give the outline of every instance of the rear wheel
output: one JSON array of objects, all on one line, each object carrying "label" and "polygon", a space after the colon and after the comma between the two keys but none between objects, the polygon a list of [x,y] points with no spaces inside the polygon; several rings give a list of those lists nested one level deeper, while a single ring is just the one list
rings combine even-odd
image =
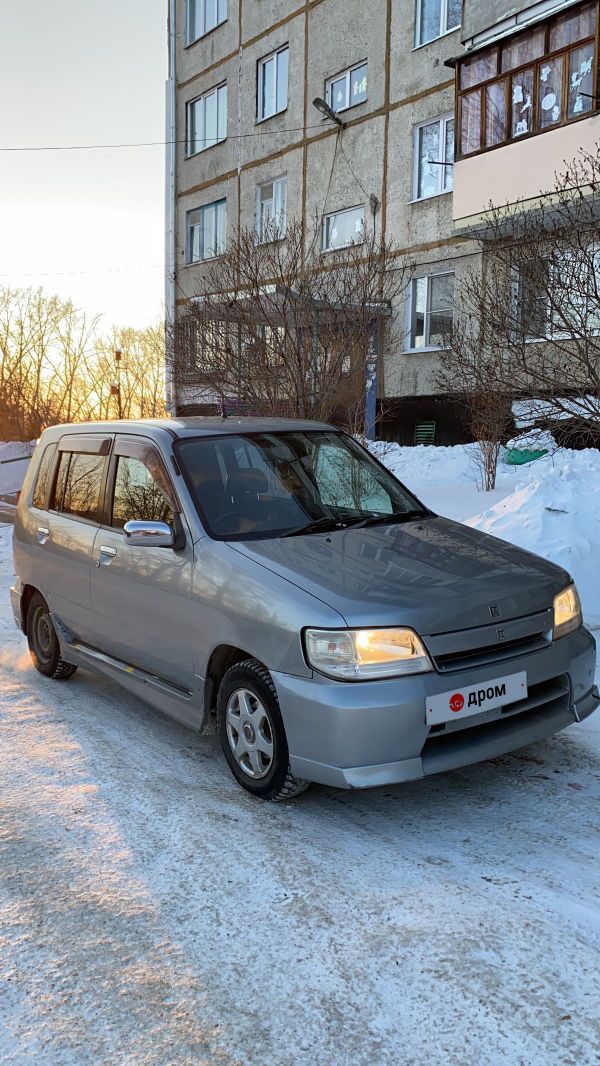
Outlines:
[{"label": "rear wheel", "polygon": [[59,641],[51,618],[48,606],[40,593],[35,592],[32,597],[27,612],[26,629],[28,644],[32,661],[37,670],[45,676],[58,680],[64,680],[72,676],[77,671],[77,666],[67,662],[61,658]]},{"label": "rear wheel", "polygon": [[251,794],[268,801],[278,801],[294,797],[309,787],[309,783],[293,776],[290,769],[288,746],[275,687],[269,673],[257,660],[251,659],[229,668],[221,683],[217,700],[217,723],[221,745],[228,764],[238,783]]}]

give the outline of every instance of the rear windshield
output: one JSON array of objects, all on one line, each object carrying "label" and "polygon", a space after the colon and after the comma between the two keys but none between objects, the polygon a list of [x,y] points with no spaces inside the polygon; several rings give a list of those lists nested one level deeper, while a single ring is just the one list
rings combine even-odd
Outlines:
[{"label": "rear windshield", "polygon": [[339,520],[341,525],[367,518],[422,510],[418,501],[362,448],[346,435],[332,431],[310,431],[237,435],[194,439],[179,442],[178,456],[202,519],[212,536],[222,539],[253,539],[278,536],[300,529],[313,522]]}]

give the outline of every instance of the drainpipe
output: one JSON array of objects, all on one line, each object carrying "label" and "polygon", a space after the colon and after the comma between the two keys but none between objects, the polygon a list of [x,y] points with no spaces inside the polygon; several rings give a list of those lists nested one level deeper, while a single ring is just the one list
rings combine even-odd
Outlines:
[{"label": "drainpipe", "polygon": [[[176,305],[176,285],[175,281],[176,261],[176,165],[177,157],[176,86],[177,82],[176,67],[177,45],[176,0],[169,0],[168,27],[169,70],[166,85],[166,148],[165,163],[166,167],[165,194],[165,312],[166,316],[165,331],[166,352],[168,352],[172,331],[175,325]],[[173,370],[167,357],[165,371],[165,400],[167,413],[173,417],[176,413],[176,382],[173,377]]]},{"label": "drainpipe", "polygon": [[378,378],[379,336],[379,318],[372,318],[369,323],[369,335],[366,365],[365,398],[364,427],[364,433],[367,440],[376,440]]}]

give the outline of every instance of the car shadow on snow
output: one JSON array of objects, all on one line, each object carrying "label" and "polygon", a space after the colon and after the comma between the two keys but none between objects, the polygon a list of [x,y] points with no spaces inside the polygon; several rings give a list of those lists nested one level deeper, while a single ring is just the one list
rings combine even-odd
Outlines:
[{"label": "car shadow on snow", "polygon": [[[488,832],[496,820],[505,831],[507,804],[513,814],[530,815],[532,799],[537,807],[539,798],[549,805],[549,817],[556,804],[577,805],[585,794],[597,794],[600,771],[600,739],[591,722],[573,726],[559,734],[526,748],[474,765],[406,783],[363,790],[340,790],[318,785],[293,800],[280,804],[266,804],[246,794],[235,782],[226,765],[216,733],[214,715],[210,717],[202,736],[160,713],[110,680],[82,670],[60,690],[60,713],[68,718],[70,727],[85,747],[87,738],[100,736],[122,765],[130,754],[139,773],[141,768],[172,778],[173,788],[180,784],[193,789],[195,804],[204,795],[218,795],[230,805],[239,805],[261,817],[268,809],[325,817],[341,812],[368,822],[374,832],[382,815],[405,827],[414,819],[422,831],[429,819],[434,826],[463,823],[466,810],[477,823],[482,819]],[[32,675],[33,682],[46,693],[48,683]],[[81,714],[87,697],[92,698],[89,713]]]}]

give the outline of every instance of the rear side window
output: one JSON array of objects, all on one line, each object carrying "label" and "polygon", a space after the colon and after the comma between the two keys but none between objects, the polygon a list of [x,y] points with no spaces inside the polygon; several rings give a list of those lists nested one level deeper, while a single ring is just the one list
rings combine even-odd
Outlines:
[{"label": "rear side window", "polygon": [[42,509],[46,508],[50,486],[50,482],[56,451],[56,444],[52,444],[47,446],[44,450],[38,471],[32,498],[32,505],[37,508]]},{"label": "rear side window", "polygon": [[167,486],[164,481],[164,474],[160,465],[154,457],[149,449],[147,463],[136,457],[119,455],[115,481],[112,515],[112,526],[122,528],[129,520],[162,521],[173,525],[174,519],[173,510],[166,495]]},{"label": "rear side window", "polygon": [[54,509],[63,513],[94,521],[98,519],[100,493],[106,458],[98,455],[61,452],[53,499]]}]

